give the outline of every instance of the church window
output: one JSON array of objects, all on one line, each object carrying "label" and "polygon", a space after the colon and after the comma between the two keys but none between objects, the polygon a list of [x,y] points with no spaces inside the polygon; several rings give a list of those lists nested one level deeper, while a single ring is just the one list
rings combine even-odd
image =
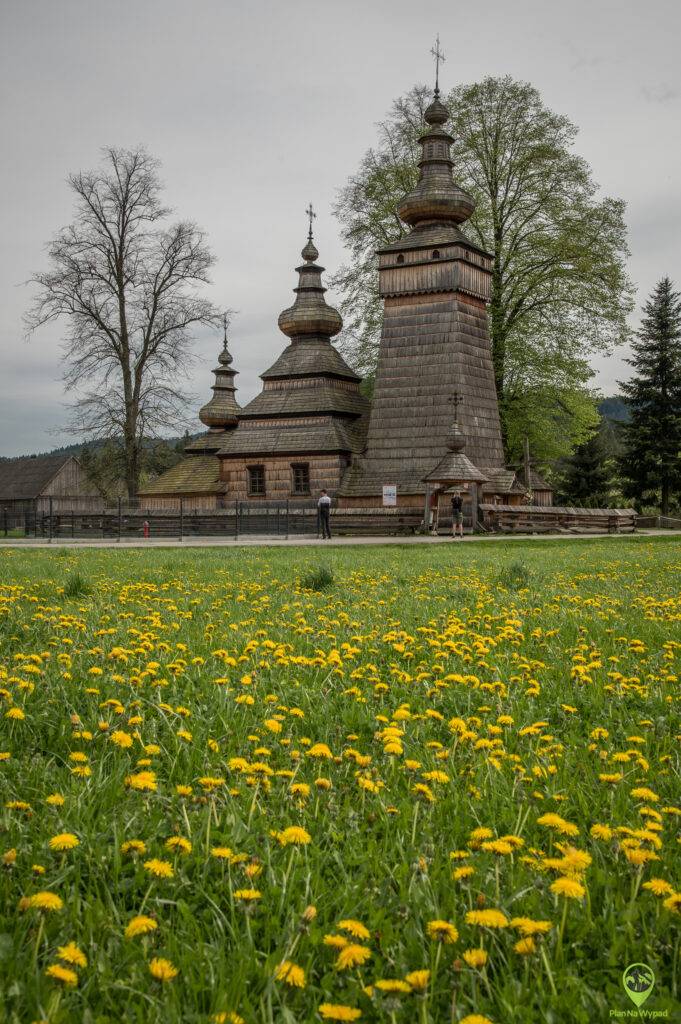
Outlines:
[{"label": "church window", "polygon": [[399,254],[396,261],[399,265],[404,263],[404,255],[400,254]]},{"label": "church window", "polygon": [[310,495],[310,470],[309,463],[298,463],[291,465],[293,490],[293,495]]},{"label": "church window", "polygon": [[265,467],[261,465],[248,466],[248,493],[252,496],[265,496]]},{"label": "church window", "polygon": [[435,249],[432,253],[432,259],[438,259],[440,258],[440,254],[439,250]]}]

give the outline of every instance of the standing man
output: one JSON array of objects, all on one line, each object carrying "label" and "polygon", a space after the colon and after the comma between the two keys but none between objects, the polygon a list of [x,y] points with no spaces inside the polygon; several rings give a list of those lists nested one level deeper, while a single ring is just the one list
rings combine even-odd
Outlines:
[{"label": "standing man", "polygon": [[455,492],[452,497],[451,501],[452,515],[452,536],[455,537],[458,535],[463,540],[463,500],[460,492]]},{"label": "standing man", "polygon": [[325,489],[322,488],[318,502],[318,511],[322,534],[322,539],[331,539],[330,526],[330,515],[331,499]]}]

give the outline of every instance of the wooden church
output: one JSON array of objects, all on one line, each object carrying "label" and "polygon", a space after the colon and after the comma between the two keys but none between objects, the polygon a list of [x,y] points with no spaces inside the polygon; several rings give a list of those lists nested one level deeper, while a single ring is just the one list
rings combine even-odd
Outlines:
[{"label": "wooden church", "polygon": [[[147,508],[168,506],[182,497],[187,508],[218,508],[234,501],[308,501],[324,487],[341,508],[381,508],[387,488],[397,506],[423,507],[431,494],[457,487],[489,503],[520,504],[527,499],[527,483],[505,466],[487,315],[493,258],[468,239],[461,227],[474,211],[474,199],[454,182],[447,108],[441,103],[436,83],[434,99],[426,111],[417,186],[402,200],[397,212],[411,230],[403,239],[378,251],[379,291],[385,307],[374,394],[371,404],[360,392],[361,381],[331,342],[343,327],[340,314],[327,304],[312,233],[312,214],[293,304],[281,313],[278,324],[288,343],[277,360],[262,376],[262,391],[243,409],[236,403],[232,357],[228,351],[226,330],[211,399],[198,414],[209,432],[188,445],[183,460],[146,487],[139,497]],[[534,483],[544,491],[543,504],[551,503],[551,490],[535,475]]]}]

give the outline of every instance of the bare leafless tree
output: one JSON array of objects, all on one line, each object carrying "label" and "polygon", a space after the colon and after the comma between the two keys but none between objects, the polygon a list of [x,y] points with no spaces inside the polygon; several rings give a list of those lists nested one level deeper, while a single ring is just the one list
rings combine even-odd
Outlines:
[{"label": "bare leafless tree", "polygon": [[130,498],[138,493],[144,438],[182,421],[186,398],[180,386],[191,358],[190,343],[191,327],[216,323],[217,311],[198,291],[200,285],[208,283],[208,273],[215,260],[201,231],[189,220],[168,225],[170,210],[162,204],[158,164],[142,147],[132,150],[109,148],[100,170],[72,175],[68,182],[78,201],[74,221],[58,233],[48,246],[50,268],[32,277],[38,293],[25,319],[29,335],[44,324],[64,317],[67,321],[64,382],[75,397],[71,430],[95,438],[115,439],[122,444],[127,489]]}]

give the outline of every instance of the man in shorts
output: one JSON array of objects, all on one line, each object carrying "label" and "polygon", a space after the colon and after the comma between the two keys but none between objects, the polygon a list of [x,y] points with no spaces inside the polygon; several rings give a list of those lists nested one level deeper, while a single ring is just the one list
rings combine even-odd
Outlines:
[{"label": "man in shorts", "polygon": [[452,497],[451,501],[452,515],[452,536],[456,538],[458,536],[463,540],[463,500],[460,492],[455,492]]}]

